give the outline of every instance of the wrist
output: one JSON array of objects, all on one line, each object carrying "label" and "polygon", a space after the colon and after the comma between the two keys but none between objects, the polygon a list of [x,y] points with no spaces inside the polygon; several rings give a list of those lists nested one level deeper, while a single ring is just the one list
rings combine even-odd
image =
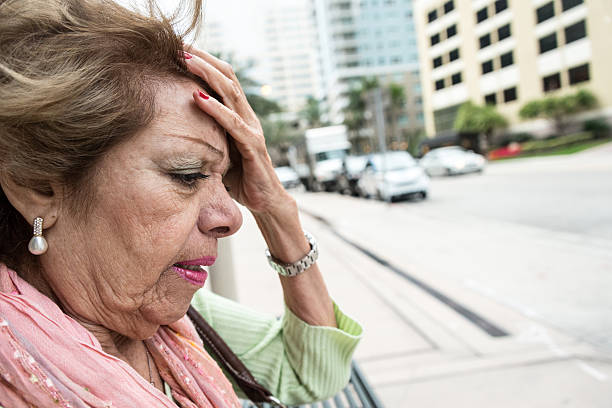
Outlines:
[{"label": "wrist", "polygon": [[270,252],[273,257],[285,263],[292,263],[300,259],[310,251],[310,245],[304,234],[299,218],[297,204],[293,198],[289,195],[289,200],[284,201],[282,205],[276,206],[276,209],[272,211],[253,213],[256,222],[262,234]]}]

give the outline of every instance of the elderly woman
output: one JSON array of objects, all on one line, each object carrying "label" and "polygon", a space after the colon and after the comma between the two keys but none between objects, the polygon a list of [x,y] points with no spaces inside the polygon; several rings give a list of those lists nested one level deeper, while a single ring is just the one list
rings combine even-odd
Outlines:
[{"label": "elderly woman", "polygon": [[0,0],[0,405],[10,407],[239,407],[234,388],[205,350],[185,312],[208,275],[205,268],[217,258],[217,240],[235,233],[243,221],[234,199],[251,211],[267,244],[284,293],[286,312],[281,320],[259,315],[223,298],[200,291],[192,302],[260,380],[287,404],[319,399],[335,393],[348,379],[351,356],[362,331],[359,325],[341,313],[331,300],[314,259],[314,239],[302,232],[295,200],[284,191],[273,171],[260,125],[229,65],[204,52],[185,47],[168,19],[144,17],[106,0]]}]

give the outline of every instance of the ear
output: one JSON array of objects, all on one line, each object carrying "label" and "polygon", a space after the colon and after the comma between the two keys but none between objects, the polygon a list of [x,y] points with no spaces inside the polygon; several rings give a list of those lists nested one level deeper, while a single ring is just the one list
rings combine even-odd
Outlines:
[{"label": "ear", "polygon": [[44,229],[49,228],[56,222],[60,206],[61,189],[57,186],[50,186],[48,192],[38,191],[34,189],[20,185],[8,177],[2,177],[0,180],[0,185],[12,206],[25,218],[27,222],[31,225],[36,217],[42,217],[44,220]]}]

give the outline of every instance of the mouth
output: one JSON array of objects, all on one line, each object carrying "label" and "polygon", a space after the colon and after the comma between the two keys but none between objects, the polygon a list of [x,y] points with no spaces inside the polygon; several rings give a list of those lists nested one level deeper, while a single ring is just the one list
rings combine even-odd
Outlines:
[{"label": "mouth", "polygon": [[195,286],[202,287],[205,283],[208,276],[208,271],[204,268],[213,264],[215,260],[215,257],[203,257],[205,258],[187,261],[183,261],[173,264],[172,267],[177,274],[184,279]]}]

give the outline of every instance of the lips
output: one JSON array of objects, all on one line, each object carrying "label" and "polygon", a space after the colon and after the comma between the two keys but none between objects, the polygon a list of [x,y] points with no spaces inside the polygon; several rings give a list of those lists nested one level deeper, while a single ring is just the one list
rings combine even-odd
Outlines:
[{"label": "lips", "polygon": [[207,279],[208,273],[204,267],[209,266],[214,264],[216,258],[211,256],[198,259],[183,261],[173,264],[172,267],[177,274],[190,283],[197,286],[202,287]]}]

